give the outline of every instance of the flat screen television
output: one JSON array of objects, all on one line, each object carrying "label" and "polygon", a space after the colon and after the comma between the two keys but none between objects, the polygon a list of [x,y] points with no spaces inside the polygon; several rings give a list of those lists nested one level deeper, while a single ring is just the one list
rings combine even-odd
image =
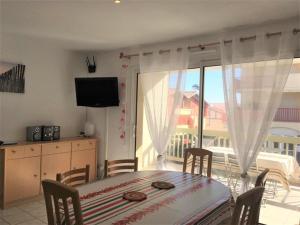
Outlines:
[{"label": "flat screen television", "polygon": [[75,78],[76,96],[78,106],[98,107],[102,107],[119,106],[118,80],[118,77],[97,77],[95,78]]}]

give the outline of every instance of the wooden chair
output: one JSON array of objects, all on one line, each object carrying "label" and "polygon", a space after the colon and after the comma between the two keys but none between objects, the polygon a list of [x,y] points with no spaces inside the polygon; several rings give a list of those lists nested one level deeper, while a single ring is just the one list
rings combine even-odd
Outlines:
[{"label": "wooden chair", "polygon": [[260,204],[264,191],[264,187],[256,187],[237,197],[237,198],[230,225],[257,225],[258,223],[259,214],[260,208]]},{"label": "wooden chair", "polygon": [[79,185],[84,184],[89,182],[89,174],[90,166],[88,165],[85,166],[87,167],[72,170],[62,173],[58,173],[56,176],[56,181],[60,182],[67,185],[74,187]]},{"label": "wooden chair", "polygon": [[[261,172],[257,177],[255,184],[255,187],[265,187],[266,182],[267,178],[267,173],[268,175],[269,169],[267,168]],[[263,197],[261,201],[263,205],[266,203],[266,199],[264,198]],[[257,221],[259,221],[259,214],[260,214],[258,211],[257,218],[258,216]]]},{"label": "wooden chair", "polygon": [[111,161],[105,160],[104,177],[110,177],[130,172],[136,172],[138,168],[138,158],[134,158],[136,159],[129,159],[113,160]]},{"label": "wooden chair", "polygon": [[[49,225],[60,225],[64,224],[69,225],[74,224],[79,225],[83,225],[79,195],[78,191],[72,187],[66,185],[56,181],[50,180],[43,180],[42,183],[44,195],[46,206],[48,222]],[[73,214],[71,219],[70,216],[70,208],[73,209],[71,212]],[[54,202],[54,207],[52,206]]]},{"label": "wooden chair", "polygon": [[201,176],[203,171],[204,157],[208,156],[207,163],[207,176],[210,177],[211,177],[212,159],[212,152],[204,149],[198,148],[188,148],[190,149],[185,149],[184,155],[183,172],[186,172],[187,169],[188,159],[192,154],[192,161],[191,170],[191,174],[195,174],[195,169],[196,157],[200,157],[200,171],[199,173]]},{"label": "wooden chair", "polygon": [[255,187],[262,186],[260,187],[265,187],[267,175],[269,171],[269,170],[267,167],[265,170],[260,173],[257,177],[255,184]]}]

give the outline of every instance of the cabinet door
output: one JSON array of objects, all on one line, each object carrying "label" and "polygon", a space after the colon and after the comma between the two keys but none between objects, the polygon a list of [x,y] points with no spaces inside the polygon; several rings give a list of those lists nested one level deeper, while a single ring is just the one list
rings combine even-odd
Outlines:
[{"label": "cabinet door", "polygon": [[59,173],[65,172],[70,170],[70,167],[71,153],[62,153],[58,154],[48,155],[43,155],[42,158],[42,165],[41,178],[42,180],[47,179],[57,180],[56,179],[56,174]]},{"label": "cabinet door", "polygon": [[26,198],[38,195],[40,190],[40,157],[33,157],[31,158],[25,158],[21,159],[7,160],[6,164],[5,181],[5,202],[11,202],[19,199]]},{"label": "cabinet door", "polygon": [[72,152],[72,157],[71,168],[74,169],[82,168],[86,166],[88,163],[90,166],[90,181],[92,181],[96,179],[96,154],[95,149],[92,149],[88,150],[84,150],[80,151]]},{"label": "cabinet door", "polygon": [[22,185],[22,180],[26,170],[22,167],[22,163],[21,163],[23,159],[16,159],[12,160],[8,160],[6,161],[5,174],[5,203],[14,201],[22,198],[22,188],[21,183]]},{"label": "cabinet door", "polygon": [[34,157],[30,158],[26,158],[22,159],[23,169],[24,176],[22,182],[24,183],[22,184],[23,190],[23,197],[26,198],[38,195],[40,191],[40,157]]}]

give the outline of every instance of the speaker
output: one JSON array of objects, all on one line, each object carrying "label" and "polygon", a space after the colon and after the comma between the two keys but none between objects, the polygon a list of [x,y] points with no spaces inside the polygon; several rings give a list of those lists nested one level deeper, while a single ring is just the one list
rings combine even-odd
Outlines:
[{"label": "speaker", "polygon": [[53,126],[53,140],[59,140],[60,138],[60,126]]},{"label": "speaker", "polygon": [[45,141],[52,141],[53,139],[53,126],[42,126],[42,140]]},{"label": "speaker", "polygon": [[27,141],[41,141],[42,135],[42,130],[41,126],[29,126],[31,127],[27,127],[26,130]]}]

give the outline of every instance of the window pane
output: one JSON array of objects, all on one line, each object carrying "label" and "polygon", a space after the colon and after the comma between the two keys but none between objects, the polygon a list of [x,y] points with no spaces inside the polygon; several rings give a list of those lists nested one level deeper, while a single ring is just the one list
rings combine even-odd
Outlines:
[{"label": "window pane", "polygon": [[182,171],[182,166],[184,149],[198,146],[198,134],[199,112],[199,91],[200,69],[198,68],[196,69],[189,69],[186,77],[185,86],[184,90],[182,103],[179,111],[179,115],[177,119],[176,128],[174,133],[171,138],[170,142],[167,149],[167,153],[166,157],[167,161],[166,166],[168,170],[173,170]]},{"label": "window pane", "polygon": [[214,66],[212,67],[205,67],[204,74],[204,88],[203,121],[203,130],[202,145],[205,149],[213,146],[220,147],[230,147],[230,142],[227,127],[227,119],[225,106],[224,99],[223,87],[222,70],[222,66]]}]

